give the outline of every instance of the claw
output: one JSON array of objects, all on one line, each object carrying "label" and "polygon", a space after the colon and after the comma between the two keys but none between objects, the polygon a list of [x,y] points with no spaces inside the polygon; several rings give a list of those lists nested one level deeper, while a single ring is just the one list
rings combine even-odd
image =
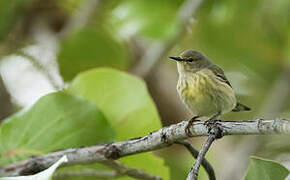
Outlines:
[{"label": "claw", "polygon": [[191,118],[188,123],[186,127],[185,126],[185,131],[188,136],[191,136],[192,134],[190,130],[190,128],[194,122],[194,121],[198,120],[196,119],[200,117],[199,116],[195,116]]},{"label": "claw", "polygon": [[221,120],[210,120],[209,122],[209,120],[205,122],[206,127],[207,125],[208,132],[209,134],[214,135],[216,139],[218,139],[222,137],[223,137],[223,126],[220,124]]}]

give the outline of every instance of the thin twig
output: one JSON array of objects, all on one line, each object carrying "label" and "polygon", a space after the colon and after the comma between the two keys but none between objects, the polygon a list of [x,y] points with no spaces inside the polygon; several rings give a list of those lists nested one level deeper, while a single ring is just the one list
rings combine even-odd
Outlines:
[{"label": "thin twig", "polygon": [[66,25],[62,30],[59,35],[61,38],[66,36],[85,27],[89,22],[96,10],[100,5],[101,0],[87,0],[82,2],[76,11],[69,20]]},{"label": "thin twig", "polygon": [[[117,159],[126,156],[139,153],[151,151],[167,147],[173,144],[177,141],[191,137],[206,136],[208,135],[208,130],[206,125],[202,121],[195,122],[188,128],[188,121],[183,121],[183,122],[166,127],[150,133],[149,135],[142,137],[124,141],[80,148],[73,148],[59,151],[35,157],[0,168],[0,176],[14,176],[26,174],[31,174],[46,169],[64,155],[68,156],[68,161],[61,166],[70,166],[80,164],[89,164],[97,162],[103,162],[111,159]],[[259,120],[245,121],[227,121],[219,122],[223,135],[247,135],[278,134],[286,133],[290,135],[290,121],[285,119],[265,120],[257,119]]]},{"label": "thin twig", "polygon": [[223,136],[223,132],[222,127],[219,123],[213,123],[208,126],[209,128],[209,135],[202,147],[202,148],[199,153],[197,159],[194,164],[194,165],[190,170],[190,172],[189,172],[186,180],[197,180],[199,169],[202,162],[204,161],[205,157],[205,156],[211,145],[214,141],[215,140],[222,137]]},{"label": "thin twig", "polygon": [[35,57],[24,52],[20,50],[16,50],[18,51],[15,51],[15,54],[23,57],[30,61],[35,67],[45,75],[48,80],[55,90],[58,90],[62,88],[62,87],[58,85],[58,84],[55,80],[51,74],[44,65],[39,62]]},{"label": "thin twig", "polygon": [[199,168],[200,168],[200,165],[204,158],[206,153],[211,145],[215,139],[215,135],[212,135],[211,133],[207,139],[202,148],[200,152],[196,161],[195,162],[193,167],[191,168],[186,180],[197,180]]},{"label": "thin twig", "polygon": [[104,178],[114,178],[122,176],[119,174],[114,170],[98,170],[88,169],[86,170],[81,170],[75,171],[77,170],[72,171],[62,172],[58,172],[53,175],[53,179],[62,179],[66,177],[76,177],[74,176],[83,177],[87,177]]},{"label": "thin twig", "polygon": [[61,178],[71,176],[91,177],[108,178],[114,178],[122,176],[127,176],[138,179],[143,180],[162,180],[162,178],[158,177],[159,176],[149,174],[141,170],[135,168],[127,167],[122,163],[118,161],[114,160],[112,161],[106,161],[101,164],[103,164],[113,169],[114,170],[95,170],[89,169],[85,170],[75,171],[61,172],[54,175],[54,178]]},{"label": "thin twig", "polygon": [[118,161],[114,160],[115,161],[107,161],[102,164],[104,164],[116,170],[119,174],[124,175],[138,179],[145,180],[162,180],[162,178],[158,177],[159,176],[149,174],[145,172],[142,170],[137,169],[133,168],[127,167],[125,165]]},{"label": "thin twig", "polygon": [[[202,167],[203,166],[207,173],[210,180],[216,180],[215,173],[213,168],[209,162],[204,158],[202,162],[201,163]],[[199,154],[199,151],[194,148],[189,142],[185,140],[180,140],[182,141],[178,141],[175,143],[180,144],[187,148],[188,150],[192,155],[195,159],[197,159]]]}]

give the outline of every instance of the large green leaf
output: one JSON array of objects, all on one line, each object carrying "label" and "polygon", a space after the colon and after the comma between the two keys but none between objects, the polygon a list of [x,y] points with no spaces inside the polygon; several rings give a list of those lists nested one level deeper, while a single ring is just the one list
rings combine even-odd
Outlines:
[{"label": "large green leaf", "polygon": [[289,174],[289,169],[288,171],[285,167],[278,163],[270,160],[263,159],[256,157],[251,157],[250,165],[246,176],[245,180],[284,180]]},{"label": "large green leaf", "polygon": [[96,105],[84,100],[62,92],[47,95],[38,100],[28,111],[19,113],[5,120],[0,127],[0,165],[14,162],[25,158],[32,155],[37,155],[49,152],[53,150],[91,145],[101,142],[109,141],[114,138],[114,131],[104,117]]},{"label": "large green leaf", "polygon": [[[82,97],[98,105],[116,131],[118,140],[122,140],[142,136],[148,134],[148,133],[161,127],[159,117],[153,101],[147,91],[145,83],[140,79],[120,71],[107,68],[98,68],[79,74],[68,87],[68,92]],[[164,164],[163,160],[149,152],[150,153],[140,154],[120,159],[127,165],[127,166],[141,168],[147,172],[161,176],[165,179],[169,179],[169,173],[168,169]],[[132,179],[127,177],[123,177],[120,179]]]},{"label": "large green leaf", "polygon": [[78,95],[98,105],[108,120],[112,125],[117,133],[117,138],[120,140],[146,135],[151,131],[155,130],[161,127],[158,114],[154,104],[149,94],[148,94],[146,86],[144,82],[138,78],[117,70],[106,68],[98,68],[82,73],[76,77],[68,87],[68,91],[74,95]]},{"label": "large green leaf", "polygon": [[96,67],[101,66],[109,66],[116,67],[122,69],[126,68],[129,61],[127,52],[123,44],[117,41],[112,37],[110,33],[104,31],[100,29],[96,30],[90,29],[84,29],[80,31],[73,33],[62,42],[60,52],[58,57],[58,61],[61,73],[64,80],[70,80],[78,73],[85,70]]}]

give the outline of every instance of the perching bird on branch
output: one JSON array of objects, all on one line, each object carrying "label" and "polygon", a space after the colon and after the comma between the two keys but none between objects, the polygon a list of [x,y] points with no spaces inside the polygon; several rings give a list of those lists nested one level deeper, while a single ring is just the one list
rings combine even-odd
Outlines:
[{"label": "perching bird on branch", "polygon": [[241,111],[249,111],[250,108],[238,102],[237,102],[235,94],[230,83],[227,79],[222,69],[218,66],[214,64],[202,53],[198,51],[194,50],[186,50],[177,57],[169,57],[172,59],[177,61],[177,69],[178,67],[179,78],[177,86],[177,90],[182,100],[191,112],[196,116],[191,119],[193,120],[199,117],[208,117],[209,122],[216,119],[219,116],[228,112],[232,111],[236,112]]}]

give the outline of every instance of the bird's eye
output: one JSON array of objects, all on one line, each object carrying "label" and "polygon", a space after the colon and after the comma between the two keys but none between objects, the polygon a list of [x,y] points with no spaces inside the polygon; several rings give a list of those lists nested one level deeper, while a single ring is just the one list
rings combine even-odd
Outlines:
[{"label": "bird's eye", "polygon": [[192,62],[193,62],[193,58],[191,57],[187,59],[187,61]]}]

